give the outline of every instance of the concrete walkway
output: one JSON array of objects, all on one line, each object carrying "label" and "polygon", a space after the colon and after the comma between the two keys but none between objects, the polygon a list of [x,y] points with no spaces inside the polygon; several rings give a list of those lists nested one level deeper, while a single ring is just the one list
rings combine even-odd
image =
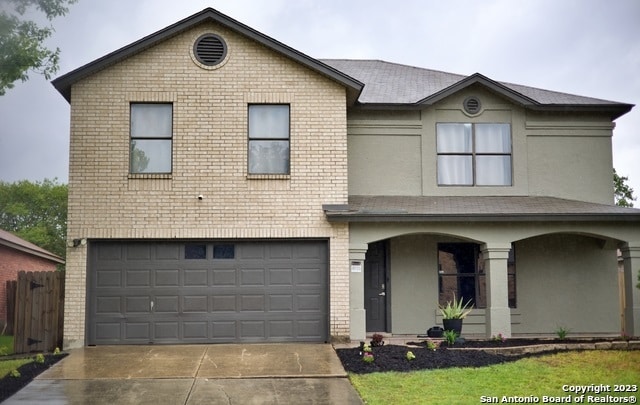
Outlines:
[{"label": "concrete walkway", "polygon": [[101,346],[71,350],[69,355],[5,402],[5,404],[155,404],[363,404],[348,378],[332,346],[325,344],[221,344],[217,345],[123,346]]}]

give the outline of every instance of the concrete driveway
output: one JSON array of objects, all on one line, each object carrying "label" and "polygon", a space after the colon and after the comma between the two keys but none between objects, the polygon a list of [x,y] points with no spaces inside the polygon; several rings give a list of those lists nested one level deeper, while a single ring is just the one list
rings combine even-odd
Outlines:
[{"label": "concrete driveway", "polygon": [[155,404],[363,404],[358,395],[347,379],[346,374],[332,346],[327,344],[219,344],[221,345],[101,346],[71,350],[69,355],[5,402],[5,404]]}]

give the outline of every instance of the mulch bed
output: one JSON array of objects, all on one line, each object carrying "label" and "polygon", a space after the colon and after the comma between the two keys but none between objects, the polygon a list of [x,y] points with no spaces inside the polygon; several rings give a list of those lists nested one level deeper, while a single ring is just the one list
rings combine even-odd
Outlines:
[{"label": "mulch bed", "polygon": [[38,363],[34,361],[24,365],[17,369],[20,374],[19,377],[6,376],[0,380],[0,402],[5,400],[25,386],[41,373],[45,371],[60,360],[68,355],[65,353],[55,355],[51,354],[44,356],[45,360],[44,363]]},{"label": "mulch bed", "polygon": [[[430,369],[439,369],[455,367],[481,367],[515,361],[523,358],[557,353],[558,350],[548,351],[544,353],[529,353],[517,355],[506,355],[489,353],[481,350],[450,350],[468,348],[472,349],[483,348],[510,347],[527,346],[549,343],[585,343],[583,340],[509,339],[503,342],[498,340],[466,340],[447,347],[446,343],[435,350],[427,349],[424,341],[407,343],[411,346],[393,345],[386,345],[371,348],[375,360],[370,363],[365,362],[360,348],[337,349],[336,351],[346,371],[358,374],[393,371],[403,372]],[[409,350],[416,356],[411,360],[407,360],[406,356]]]}]

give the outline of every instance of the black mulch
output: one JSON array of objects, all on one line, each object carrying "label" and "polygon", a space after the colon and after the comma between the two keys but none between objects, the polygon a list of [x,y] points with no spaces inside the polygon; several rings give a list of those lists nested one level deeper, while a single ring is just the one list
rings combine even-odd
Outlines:
[{"label": "black mulch", "polygon": [[51,354],[44,356],[45,360],[44,363],[38,363],[34,361],[24,365],[17,369],[21,376],[17,377],[13,377],[10,375],[5,376],[4,378],[0,379],[0,402],[5,400],[25,386],[41,373],[45,371],[63,358],[68,355],[65,353],[55,355]]},{"label": "black mulch", "polygon": [[[489,353],[481,350],[450,350],[450,348],[485,348],[506,347],[527,346],[545,343],[584,343],[584,340],[550,340],[528,339],[509,339],[503,342],[491,340],[468,340],[449,347],[444,342],[436,351],[426,348],[426,342],[410,342],[410,346],[386,345],[372,348],[374,359],[370,364],[362,360],[363,356],[360,348],[338,349],[336,351],[346,371],[359,374],[378,372],[397,371],[402,372],[429,369],[439,369],[455,367],[481,367],[515,361],[527,357],[539,356],[559,352],[556,350],[543,353],[532,353],[517,355],[505,355]],[[409,361],[406,356],[410,350],[416,357]]]}]

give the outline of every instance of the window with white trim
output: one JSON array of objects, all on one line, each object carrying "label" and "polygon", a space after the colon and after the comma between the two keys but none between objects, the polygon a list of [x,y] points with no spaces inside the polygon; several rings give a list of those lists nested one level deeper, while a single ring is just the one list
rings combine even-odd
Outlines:
[{"label": "window with white trim", "polygon": [[512,158],[511,129],[510,124],[502,123],[438,123],[436,127],[437,157],[437,175],[438,185],[447,186],[512,186]]}]

